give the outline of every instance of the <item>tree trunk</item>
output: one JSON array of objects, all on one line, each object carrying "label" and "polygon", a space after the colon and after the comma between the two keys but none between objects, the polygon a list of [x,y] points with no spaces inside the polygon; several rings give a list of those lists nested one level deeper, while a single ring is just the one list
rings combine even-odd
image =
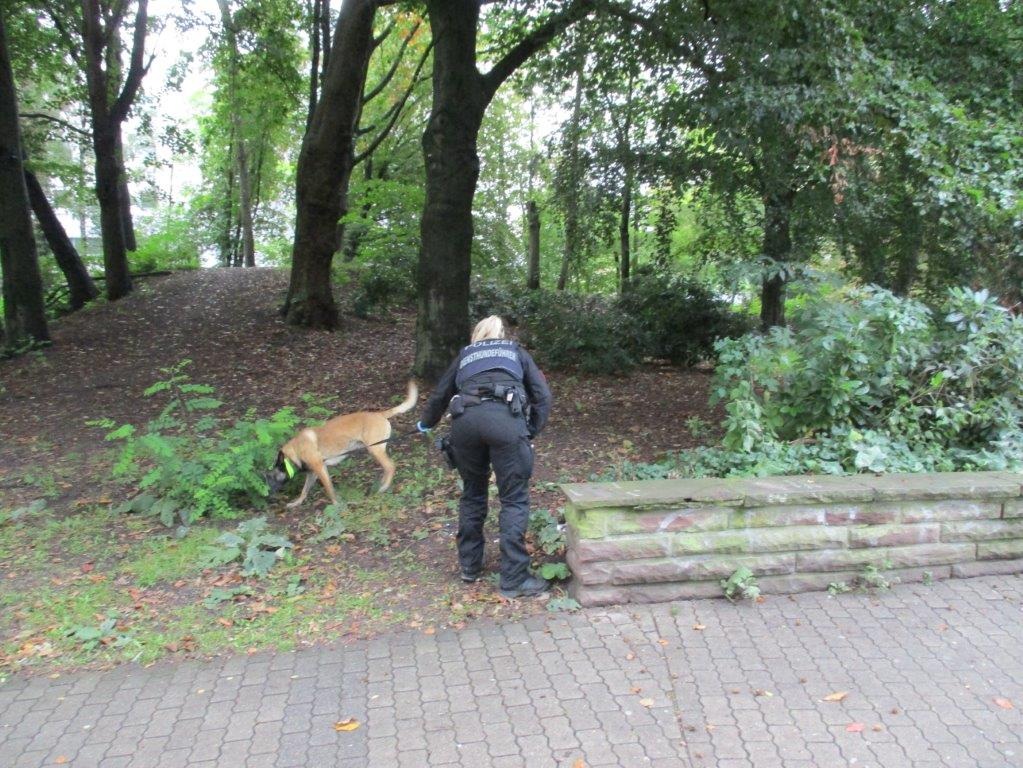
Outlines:
[{"label": "tree trunk", "polygon": [[569,3],[523,37],[484,75],[476,67],[476,42],[481,0],[426,0],[434,43],[433,100],[430,117],[422,140],[426,170],[426,196],[421,223],[421,245],[418,270],[419,297],[415,372],[427,380],[438,378],[468,336],[468,305],[473,231],[472,204],[479,172],[477,138],[485,109],[503,82],[523,63],[550,40],[593,8],[589,0]]},{"label": "tree trunk", "polygon": [[10,64],[4,17],[0,11],[0,269],[2,273],[2,289],[6,343],[11,347],[26,338],[42,341],[49,340],[41,280],[25,182],[17,101]]},{"label": "tree trunk", "polygon": [[562,262],[556,289],[561,292],[566,288],[570,267],[577,259],[579,231],[579,185],[582,179],[579,150],[584,61],[580,60],[576,72],[576,84],[568,139],[569,167],[565,205],[565,242]]},{"label": "tree trunk", "polygon": [[296,223],[289,291],[282,311],[288,324],[328,329],[337,327],[338,317],[332,291],[331,266],[336,249],[338,221],[346,212],[348,187],[354,161],[354,137],[372,45],[375,0],[345,0],[340,9],[329,67],[323,79],[321,94],[308,132],[303,141],[296,176]]},{"label": "tree trunk", "polygon": [[252,187],[248,164],[248,157],[244,142],[238,141],[238,148],[237,163],[239,183],[239,221],[241,229],[242,244],[240,262],[247,267],[255,267],[252,203]]},{"label": "tree trunk", "polygon": [[619,134],[619,144],[618,151],[623,165],[624,187],[621,202],[619,228],[620,257],[620,292],[624,294],[628,289],[632,266],[631,257],[630,226],[632,218],[633,196],[633,188],[636,171],[636,164],[632,156],[631,139],[634,105],[633,101],[635,77],[631,72],[628,83],[624,125]]},{"label": "tree trunk", "polygon": [[418,267],[418,312],[415,372],[426,380],[437,380],[458,350],[467,342],[469,326],[468,307],[473,231],[472,204],[479,172],[477,139],[486,104],[482,79],[475,62],[479,0],[428,0],[428,8],[435,47],[433,77],[433,106],[422,141],[426,171],[426,196],[421,222],[421,248]]},{"label": "tree trunk", "polygon": [[218,0],[229,57],[228,61],[229,101],[232,118],[232,144],[234,149],[233,158],[235,173],[237,177],[239,194],[238,225],[241,232],[241,251],[237,258],[238,266],[255,266],[252,203],[252,186],[249,168],[249,153],[241,122],[240,108],[237,91],[237,78],[240,67],[240,56],[237,41],[237,34],[228,0]]},{"label": "tree trunk", "polygon": [[147,20],[147,0],[138,0],[129,70],[121,85],[119,67],[110,66],[107,56],[119,45],[119,29],[106,27],[103,23],[115,24],[122,14],[105,14],[99,0],[81,0],[83,25],[82,37],[96,170],[96,193],[100,208],[107,296],[111,301],[122,297],[132,290],[126,251],[124,209],[129,201],[122,201],[121,186],[124,182],[123,168],[119,158],[120,128],[138,92],[147,69],[143,59]]},{"label": "tree trunk", "polygon": [[127,180],[127,173],[125,165],[121,128],[118,124],[116,130],[117,157],[119,176],[118,190],[121,209],[121,220],[126,250],[133,252],[137,251],[137,243],[131,207],[131,198]]},{"label": "tree trunk", "polygon": [[232,130],[228,150],[228,156],[232,159],[225,168],[227,188],[219,218],[220,230],[218,234],[218,246],[220,253],[221,267],[233,267],[234,239],[232,232],[234,225],[234,202],[235,178],[233,157],[235,153],[234,142],[234,127],[232,123]]},{"label": "tree trunk", "polygon": [[320,29],[321,3],[328,0],[314,0],[310,11],[311,25],[310,33],[311,55],[309,82],[309,89],[307,109],[306,131],[309,130],[318,99],[319,83],[320,51]]},{"label": "tree trunk", "polygon": [[[778,268],[788,263],[791,257],[791,248],[790,223],[794,194],[792,190],[787,189],[782,191],[766,194],[764,199],[765,219],[763,249],[765,256],[772,268]],[[761,326],[764,331],[773,326],[785,325],[785,280],[782,274],[776,272],[763,278],[761,294]]]},{"label": "tree trunk", "polygon": [[893,294],[907,297],[918,275],[920,249],[922,240],[920,215],[910,194],[904,194],[897,208],[900,214],[896,240],[896,268],[892,284]]},{"label": "tree trunk", "polygon": [[103,246],[106,297],[111,301],[121,298],[131,292],[132,286],[126,250],[120,196],[120,171],[116,157],[116,136],[105,119],[93,120],[93,143],[95,158],[96,193],[100,208],[101,233]]},{"label": "tree trunk", "polygon": [[630,222],[631,224],[633,172],[630,164],[626,165],[625,184],[622,196],[620,211],[619,230],[620,258],[620,292],[625,293],[628,289],[631,272]]},{"label": "tree trunk", "polygon": [[529,200],[526,205],[526,213],[528,236],[528,259],[527,290],[537,290],[540,286],[540,218],[537,204],[535,200]]},{"label": "tree trunk", "polygon": [[63,273],[68,284],[70,306],[72,310],[77,310],[98,296],[99,292],[88,271],[49,202],[39,182],[34,173],[25,169],[25,181],[32,208],[58,265]]}]

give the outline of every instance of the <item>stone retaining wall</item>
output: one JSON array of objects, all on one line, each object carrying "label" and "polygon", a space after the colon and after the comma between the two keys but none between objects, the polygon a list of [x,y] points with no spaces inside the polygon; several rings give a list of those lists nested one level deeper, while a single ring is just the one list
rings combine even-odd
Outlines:
[{"label": "stone retaining wall", "polygon": [[562,485],[569,500],[567,508],[568,563],[574,575],[570,592],[583,606],[659,601],[723,595],[720,583],[742,565],[753,570],[763,593],[790,593],[827,588],[833,582],[852,582],[870,563],[905,581],[1023,572],[1023,475],[1002,472],[835,477],[826,476],[650,481]]}]

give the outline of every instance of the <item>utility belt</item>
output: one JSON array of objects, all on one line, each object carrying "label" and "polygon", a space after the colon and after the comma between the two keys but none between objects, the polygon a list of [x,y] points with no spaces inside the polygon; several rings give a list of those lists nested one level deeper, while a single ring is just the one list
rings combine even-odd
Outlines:
[{"label": "utility belt", "polygon": [[520,388],[513,386],[496,384],[492,386],[481,386],[472,391],[460,392],[451,399],[448,410],[452,417],[456,418],[462,415],[466,408],[477,406],[485,402],[505,402],[513,416],[517,417],[524,416],[526,404],[525,396]]}]

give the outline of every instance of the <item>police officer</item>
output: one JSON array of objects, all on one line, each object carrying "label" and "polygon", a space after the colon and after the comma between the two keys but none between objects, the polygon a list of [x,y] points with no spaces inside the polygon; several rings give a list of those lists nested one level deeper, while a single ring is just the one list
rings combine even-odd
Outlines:
[{"label": "police officer", "polygon": [[501,560],[500,593],[509,598],[536,595],[550,587],[548,581],[528,574],[529,559],[524,538],[529,516],[529,481],[533,467],[532,439],[540,433],[549,418],[551,399],[547,381],[529,354],[515,342],[506,339],[502,318],[492,315],[477,323],[468,346],[463,348],[439,382],[425,406],[418,427],[423,432],[434,426],[448,409],[453,417],[450,436],[453,458],[463,482],[457,540],[462,582],[473,583],[482,576],[484,557],[483,527],[487,511],[488,483],[491,465],[496,476],[501,508],[499,520]]}]

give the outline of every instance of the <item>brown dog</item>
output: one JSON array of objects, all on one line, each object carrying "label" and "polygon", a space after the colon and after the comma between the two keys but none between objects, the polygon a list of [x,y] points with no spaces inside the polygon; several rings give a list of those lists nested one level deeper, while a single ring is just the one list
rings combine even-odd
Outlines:
[{"label": "brown dog", "polygon": [[306,475],[303,488],[299,497],[286,505],[291,509],[303,502],[316,479],[320,481],[331,503],[336,503],[335,492],[326,467],[341,463],[352,450],[364,447],[384,470],[379,491],[386,491],[391,484],[396,467],[387,454],[385,441],[391,436],[390,417],[411,410],[416,404],[418,393],[416,382],[410,379],[406,399],[399,405],[385,411],[376,412],[362,411],[335,417],[319,427],[304,429],[281,447],[275,464],[267,478],[271,493],[278,491],[297,471],[305,471]]}]

